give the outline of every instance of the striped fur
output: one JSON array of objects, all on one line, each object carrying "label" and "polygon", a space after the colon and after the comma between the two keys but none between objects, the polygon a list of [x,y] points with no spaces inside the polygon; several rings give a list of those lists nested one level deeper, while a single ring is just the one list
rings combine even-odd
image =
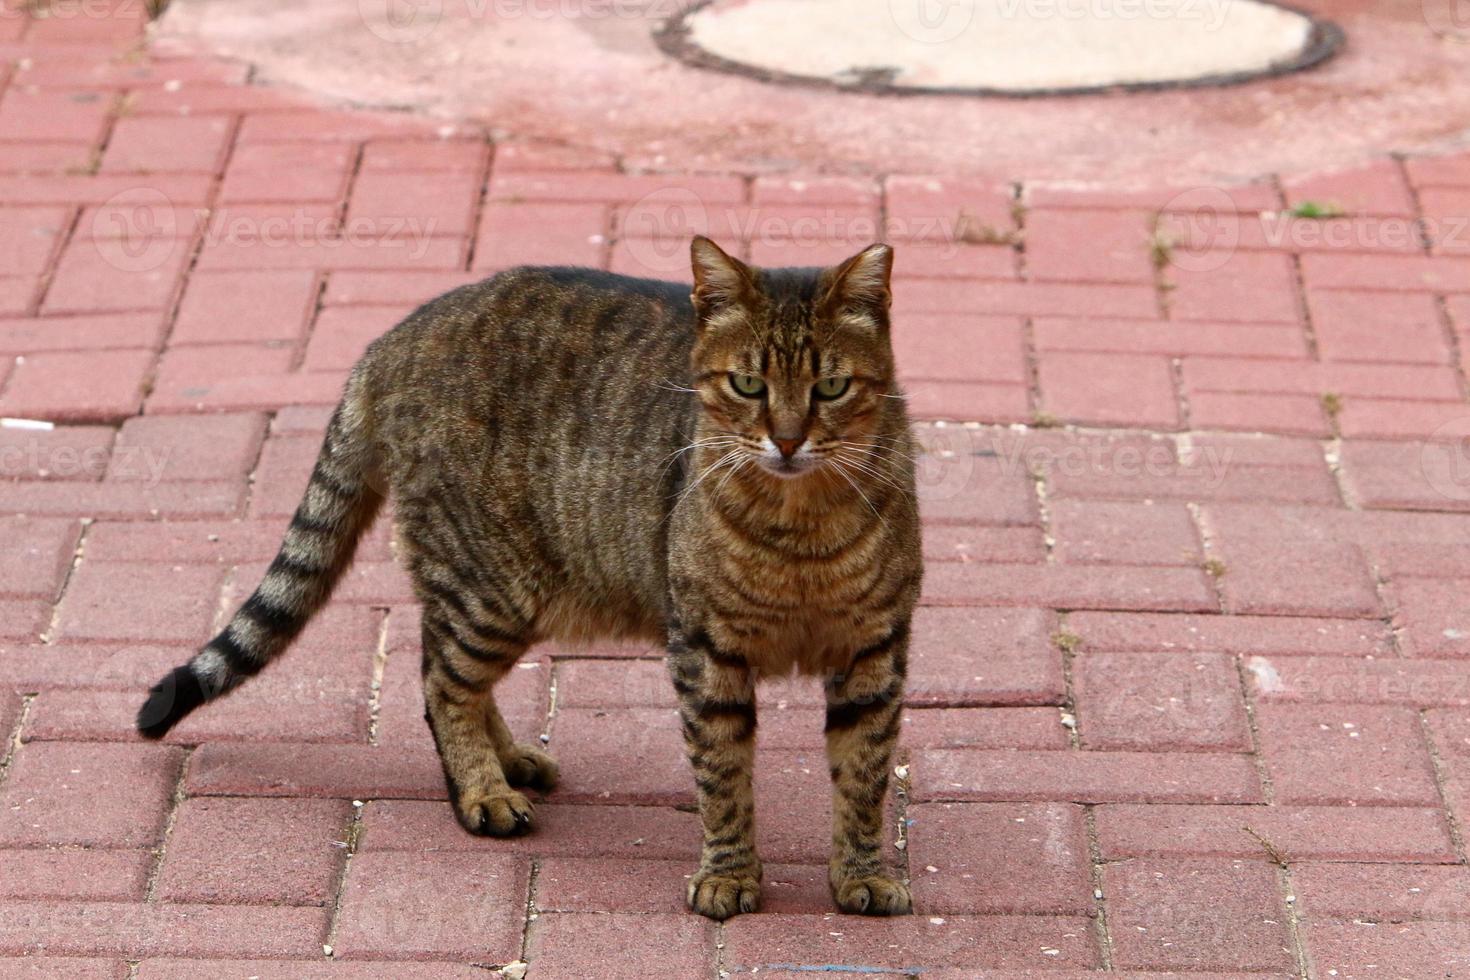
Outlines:
[{"label": "striped fur", "polygon": [[514,835],[534,825],[536,807],[523,789],[549,790],[557,779],[556,763],[536,746],[515,742],[495,701],[497,684],[529,647],[545,639],[642,638],[664,642],[698,797],[705,844],[687,896],[692,909],[717,919],[758,908],[761,887],[752,788],[758,681],[795,672],[822,681],[829,697],[825,730],[833,792],[831,886],[839,909],[887,915],[909,910],[908,890],[882,861],[884,800],[902,698],[910,617],[922,576],[911,440],[888,337],[890,249],[875,245],[834,269],[755,270],[696,238],[693,288],[576,269],[520,268],[439,297],[373,344],[352,375],[304,499],[266,578],[218,637],[154,689],[138,717],[141,732],[158,738],[196,706],[229,691],[281,653],[327,596],[384,497],[392,497],[398,542],[422,604],[425,709],[456,818],[473,834]]},{"label": "striped fur", "polygon": [[227,693],[258,672],[284,651],[329,596],[334,585],[350,562],[362,531],[371,523],[384,498],[370,483],[371,442],[364,430],[358,385],[349,384],[343,400],[329,423],[322,448],[304,496],[289,525],[283,543],[260,583],[222,631],[185,665],[180,666],[152,688],[137,717],[137,728],[146,738],[160,738],[197,707]]}]

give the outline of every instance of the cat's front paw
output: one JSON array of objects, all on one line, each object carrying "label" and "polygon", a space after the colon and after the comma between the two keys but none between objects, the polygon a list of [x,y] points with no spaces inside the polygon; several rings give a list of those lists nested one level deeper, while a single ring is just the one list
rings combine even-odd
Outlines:
[{"label": "cat's front paw", "polygon": [[716,920],[723,920],[739,913],[754,912],[759,906],[761,889],[758,871],[741,871],[714,872],[701,868],[690,880],[687,896],[688,905],[693,911]]},{"label": "cat's front paw", "polygon": [[844,913],[883,916],[909,914],[912,910],[912,903],[909,889],[906,885],[888,875],[872,874],[842,878],[834,878],[832,885],[833,894],[838,908]]},{"label": "cat's front paw", "polygon": [[533,826],[535,809],[529,799],[519,792],[511,789],[500,793],[478,796],[463,796],[455,805],[456,814],[462,826],[472,834],[489,836],[511,836],[529,831]]}]

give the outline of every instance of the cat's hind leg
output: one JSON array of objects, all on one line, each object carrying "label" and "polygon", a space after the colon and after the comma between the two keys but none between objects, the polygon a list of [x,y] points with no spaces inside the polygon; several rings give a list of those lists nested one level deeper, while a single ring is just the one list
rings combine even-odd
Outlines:
[{"label": "cat's hind leg", "polygon": [[493,688],[528,646],[514,634],[480,624],[472,626],[470,619],[455,610],[429,604],[425,607],[423,633],[424,655],[423,666],[426,715],[442,764],[451,804],[462,827],[474,834],[504,836],[524,832],[532,826],[535,810],[529,798],[512,788],[502,758],[511,760],[511,773],[526,783],[546,782],[539,764],[526,765],[529,755],[512,741],[494,699]]},{"label": "cat's hind leg", "polygon": [[525,786],[545,792],[555,787],[559,777],[559,768],[553,758],[539,747],[525,743],[517,743],[502,717],[492,696],[489,703],[487,714],[488,729],[507,782],[512,786]]}]

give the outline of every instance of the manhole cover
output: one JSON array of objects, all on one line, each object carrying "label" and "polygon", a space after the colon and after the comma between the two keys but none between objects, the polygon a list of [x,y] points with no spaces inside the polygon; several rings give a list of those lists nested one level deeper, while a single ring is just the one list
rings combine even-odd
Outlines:
[{"label": "manhole cover", "polygon": [[1016,95],[1077,94],[1094,91],[1227,84],[1309,67],[1332,55],[1343,39],[1337,26],[1284,6],[1259,0],[704,0],[671,19],[657,33],[663,50],[688,63],[773,81],[815,84],[866,91]]}]

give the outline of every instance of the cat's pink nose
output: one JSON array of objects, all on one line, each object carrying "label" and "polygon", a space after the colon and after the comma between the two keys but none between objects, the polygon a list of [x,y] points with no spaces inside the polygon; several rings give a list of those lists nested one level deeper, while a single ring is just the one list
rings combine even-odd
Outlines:
[{"label": "cat's pink nose", "polygon": [[777,447],[784,458],[790,458],[799,448],[804,441],[804,438],[799,437],[792,439],[787,439],[773,438],[772,441]]}]

